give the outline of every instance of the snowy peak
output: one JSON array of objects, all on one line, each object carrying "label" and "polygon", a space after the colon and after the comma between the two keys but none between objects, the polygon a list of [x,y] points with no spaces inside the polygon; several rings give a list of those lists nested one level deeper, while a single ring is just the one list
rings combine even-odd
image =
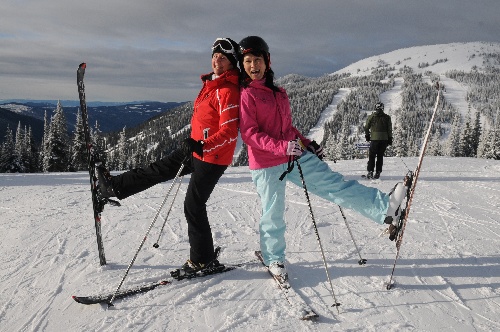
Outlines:
[{"label": "snowy peak", "polygon": [[474,68],[483,69],[487,66],[492,66],[500,68],[500,43],[482,42],[472,42],[468,43],[453,43],[411,47],[397,50],[387,53],[370,57],[354,63],[334,73],[337,74],[370,75],[373,69],[386,66],[393,68],[397,71],[405,66],[413,68],[414,72],[421,73],[428,71],[438,74],[443,74],[449,70],[470,71]]}]

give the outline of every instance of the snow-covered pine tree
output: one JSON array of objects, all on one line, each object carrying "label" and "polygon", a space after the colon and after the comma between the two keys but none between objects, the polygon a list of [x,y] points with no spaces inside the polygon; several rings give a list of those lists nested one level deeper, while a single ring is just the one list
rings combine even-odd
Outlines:
[{"label": "snow-covered pine tree", "polygon": [[27,168],[25,164],[27,163],[25,159],[24,132],[21,126],[21,122],[19,122],[17,128],[15,136],[15,143],[14,148],[15,152],[14,154],[15,158],[14,163],[15,164],[17,169],[16,172],[23,173],[25,173]]},{"label": "snow-covered pine tree", "polygon": [[130,159],[128,155],[127,156],[128,150],[128,143],[125,132],[126,128],[124,127],[120,134],[120,137],[118,143],[118,147],[116,151],[117,155],[116,159],[117,161],[117,170],[124,170],[128,169],[128,160]]},{"label": "snow-covered pine tree", "polygon": [[460,152],[459,156],[466,157],[475,157],[475,150],[473,150],[473,144],[472,140],[473,140],[472,134],[471,119],[470,106],[469,110],[465,119],[465,122],[461,129],[459,145]]},{"label": "snow-covered pine tree", "polygon": [[31,125],[26,132],[26,128],[25,130],[25,140],[26,152],[28,160],[28,166],[27,164],[28,169],[27,172],[34,173],[34,172],[38,172],[40,170],[39,165],[39,156],[38,149],[33,137]]},{"label": "snow-covered pine tree", "polygon": [[5,139],[2,145],[0,159],[0,171],[7,173],[13,173],[18,172],[18,168],[15,162],[16,158],[15,153],[15,144],[12,131],[8,125],[7,127],[5,137]]},{"label": "snow-covered pine tree", "polygon": [[442,148],[440,142],[441,135],[439,130],[436,130],[430,139],[429,146],[428,146],[426,154],[430,156],[442,156]]},{"label": "snow-covered pine tree", "polygon": [[460,129],[461,117],[459,113],[456,113],[453,119],[452,125],[451,126],[451,130],[447,143],[447,155],[453,157],[457,157],[461,155],[460,146]]},{"label": "snow-covered pine tree", "polygon": [[85,139],[82,116],[79,108],[78,109],[72,143],[71,165],[74,171],[82,171],[87,170],[87,165],[88,161],[87,150]]},{"label": "snow-covered pine tree", "polygon": [[50,129],[46,144],[47,148],[44,163],[45,171],[52,172],[63,172],[68,170],[69,159],[69,141],[66,120],[61,102],[59,100],[50,124]]},{"label": "snow-covered pine tree", "polygon": [[474,123],[472,127],[472,140],[471,138],[472,148],[474,152],[475,150],[475,156],[477,156],[477,152],[481,135],[482,131],[481,124],[481,115],[479,111],[477,111],[476,110]]},{"label": "snow-covered pine tree", "polygon": [[41,143],[39,155],[39,169],[43,172],[48,172],[48,163],[47,152],[48,146],[47,146],[50,124],[48,118],[47,110],[45,110],[44,115],[44,125],[42,141]]}]

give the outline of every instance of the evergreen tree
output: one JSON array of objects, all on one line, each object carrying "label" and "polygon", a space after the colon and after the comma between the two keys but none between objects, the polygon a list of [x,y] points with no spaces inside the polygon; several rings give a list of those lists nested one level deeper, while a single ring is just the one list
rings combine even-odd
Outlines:
[{"label": "evergreen tree", "polygon": [[44,131],[43,135],[42,140],[39,157],[39,168],[40,168],[42,172],[48,172],[49,159],[48,156],[48,138],[50,130],[50,123],[48,119],[47,111],[45,109],[44,118]]},{"label": "evergreen tree", "polygon": [[481,135],[479,144],[477,152],[477,157],[479,158],[483,158],[488,159],[487,155],[488,151],[490,151],[491,148],[489,144],[490,140],[491,132],[491,130],[483,130]]},{"label": "evergreen tree", "polygon": [[120,170],[126,170],[128,167],[128,160],[130,159],[127,154],[128,146],[128,142],[126,137],[125,128],[125,126],[120,134],[120,137],[118,142],[117,157],[117,163],[118,161],[117,169]]},{"label": "evergreen tree", "polygon": [[500,160],[500,108],[498,109],[497,110],[496,119],[494,123],[493,130],[492,128],[489,140],[490,149],[487,154],[488,154],[488,158],[498,160]]},{"label": "evergreen tree", "polygon": [[16,172],[23,173],[25,173],[27,168],[25,164],[26,164],[25,148],[25,142],[24,133],[21,127],[21,123],[19,121],[18,126],[16,131],[15,142],[15,148],[14,146],[15,151],[14,153],[15,157],[14,164],[16,164],[16,168],[17,168]]},{"label": "evergreen tree", "polygon": [[31,127],[31,125],[26,133],[25,138],[27,149],[26,154],[27,152],[29,162],[28,165],[28,172],[32,173],[37,172],[40,170],[39,163],[39,153],[35,142],[33,136]]},{"label": "evergreen tree", "polygon": [[476,111],[474,124],[472,130],[472,135],[471,142],[472,148],[474,152],[474,155],[477,156],[477,151],[479,146],[480,138],[482,133],[481,122],[481,117],[480,112]]},{"label": "evergreen tree", "polygon": [[80,110],[78,110],[76,118],[76,122],[72,144],[71,164],[74,171],[83,171],[88,169],[87,164],[88,163],[87,150],[84,133],[83,122],[82,116]]},{"label": "evergreen tree", "polygon": [[442,156],[442,148],[440,142],[440,133],[437,129],[434,134],[430,138],[430,140],[426,154],[430,156]]},{"label": "evergreen tree", "polygon": [[456,113],[453,120],[450,134],[448,140],[448,145],[447,147],[448,155],[452,157],[456,157],[460,156],[460,124],[461,118],[459,113]]},{"label": "evergreen tree", "polygon": [[463,125],[462,130],[460,135],[459,150],[459,155],[457,156],[468,157],[475,157],[475,152],[473,149],[471,120],[470,111],[467,115],[464,126]]},{"label": "evergreen tree", "polygon": [[131,158],[131,165],[129,165],[133,168],[140,168],[146,166],[147,166],[147,157],[146,148],[145,144],[143,140],[136,140],[135,145],[135,149]]},{"label": "evergreen tree", "polygon": [[5,139],[2,145],[2,149],[0,159],[0,171],[8,173],[14,173],[19,172],[19,168],[16,162],[17,159],[14,139],[13,137],[13,133],[9,126],[7,126],[6,134]]},{"label": "evergreen tree", "polygon": [[341,132],[339,141],[337,145],[337,152],[335,161],[336,160],[345,160],[352,159],[353,153],[352,149],[352,145],[349,140],[350,131],[350,127],[346,118],[344,118],[341,129]]},{"label": "evergreen tree", "polygon": [[68,165],[70,160],[69,155],[69,140],[65,115],[60,101],[58,101],[57,107],[51,121],[50,126],[49,134],[47,138],[47,147],[45,159],[46,161],[46,171],[51,172],[61,172],[68,171]]},{"label": "evergreen tree", "polygon": [[101,161],[107,165],[106,141],[103,135],[99,125],[97,121],[96,122],[94,127],[91,131],[91,138],[90,138],[93,146],[94,152],[99,156],[100,160]]},{"label": "evergreen tree", "polygon": [[335,154],[336,146],[336,140],[334,136],[332,135],[330,135],[326,140],[325,146],[324,149],[325,156],[324,160],[327,161],[336,161],[336,152]]}]

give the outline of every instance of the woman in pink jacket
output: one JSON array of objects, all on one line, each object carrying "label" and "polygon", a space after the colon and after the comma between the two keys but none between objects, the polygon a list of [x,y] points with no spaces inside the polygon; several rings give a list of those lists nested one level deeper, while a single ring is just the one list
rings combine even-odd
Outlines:
[{"label": "woman in pink jacket", "polygon": [[[289,157],[299,158],[308,190],[319,196],[343,207],[352,209],[380,224],[397,222],[397,212],[406,192],[406,187],[399,182],[391,193],[386,194],[375,188],[364,186],[356,181],[345,181],[342,175],[331,170],[323,160],[323,150],[317,143],[306,138],[292,125],[291,111],[288,96],[285,90],[274,85],[274,74],[270,67],[270,56],[268,44],[261,38],[256,36],[249,36],[240,41],[242,78],[242,87],[240,99],[240,130],[242,138],[248,147],[249,167],[262,204],[262,215],[260,221],[260,245],[264,262],[276,278],[286,281],[288,276],[284,263],[286,243],[284,235],[286,226],[284,221],[285,199],[285,181],[280,181],[280,176],[287,170]],[[299,171],[295,168],[284,178],[298,185],[302,185]],[[304,152],[301,146],[307,147]]]}]

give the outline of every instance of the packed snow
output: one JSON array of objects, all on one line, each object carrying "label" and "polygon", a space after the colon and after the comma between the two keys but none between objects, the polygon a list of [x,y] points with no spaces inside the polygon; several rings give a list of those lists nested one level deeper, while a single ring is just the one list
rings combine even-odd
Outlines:
[{"label": "packed snow", "polygon": [[[0,204],[2,229],[0,287],[0,330],[5,331],[328,331],[336,330],[367,331],[494,331],[500,329],[500,259],[498,253],[500,242],[500,161],[478,159],[428,157],[424,161],[395,274],[395,287],[389,291],[385,288],[396,253],[395,243],[380,235],[384,227],[369,220],[350,210],[345,210],[347,221],[366,266],[358,265],[359,256],[338,207],[311,194],[311,202],[337,300],[341,303],[339,315],[332,306],[333,300],[303,189],[289,184],[287,191],[287,259],[291,285],[320,316],[316,322],[300,321],[288,307],[287,302],[252,252],[259,249],[258,225],[260,204],[247,167],[228,168],[207,204],[215,242],[224,249],[219,260],[228,263],[246,263],[243,267],[219,275],[162,286],[146,293],[115,301],[115,307],[108,309],[106,305],[81,305],[72,300],[72,295],[89,295],[115,291],[172,182],[164,183],[122,201],[122,207],[105,207],[102,224],[107,266],[99,266],[90,194],[88,173],[0,174]],[[153,248],[171,202],[169,198],[122,287],[127,288],[168,277],[169,271],[178,267],[188,258],[187,232],[182,203],[188,180],[188,175],[183,180],[157,249]],[[363,183],[387,191],[417,164],[417,158],[395,158],[387,158],[381,180]],[[329,163],[331,168],[344,174],[347,179],[358,179],[365,171],[365,159]]]}]

